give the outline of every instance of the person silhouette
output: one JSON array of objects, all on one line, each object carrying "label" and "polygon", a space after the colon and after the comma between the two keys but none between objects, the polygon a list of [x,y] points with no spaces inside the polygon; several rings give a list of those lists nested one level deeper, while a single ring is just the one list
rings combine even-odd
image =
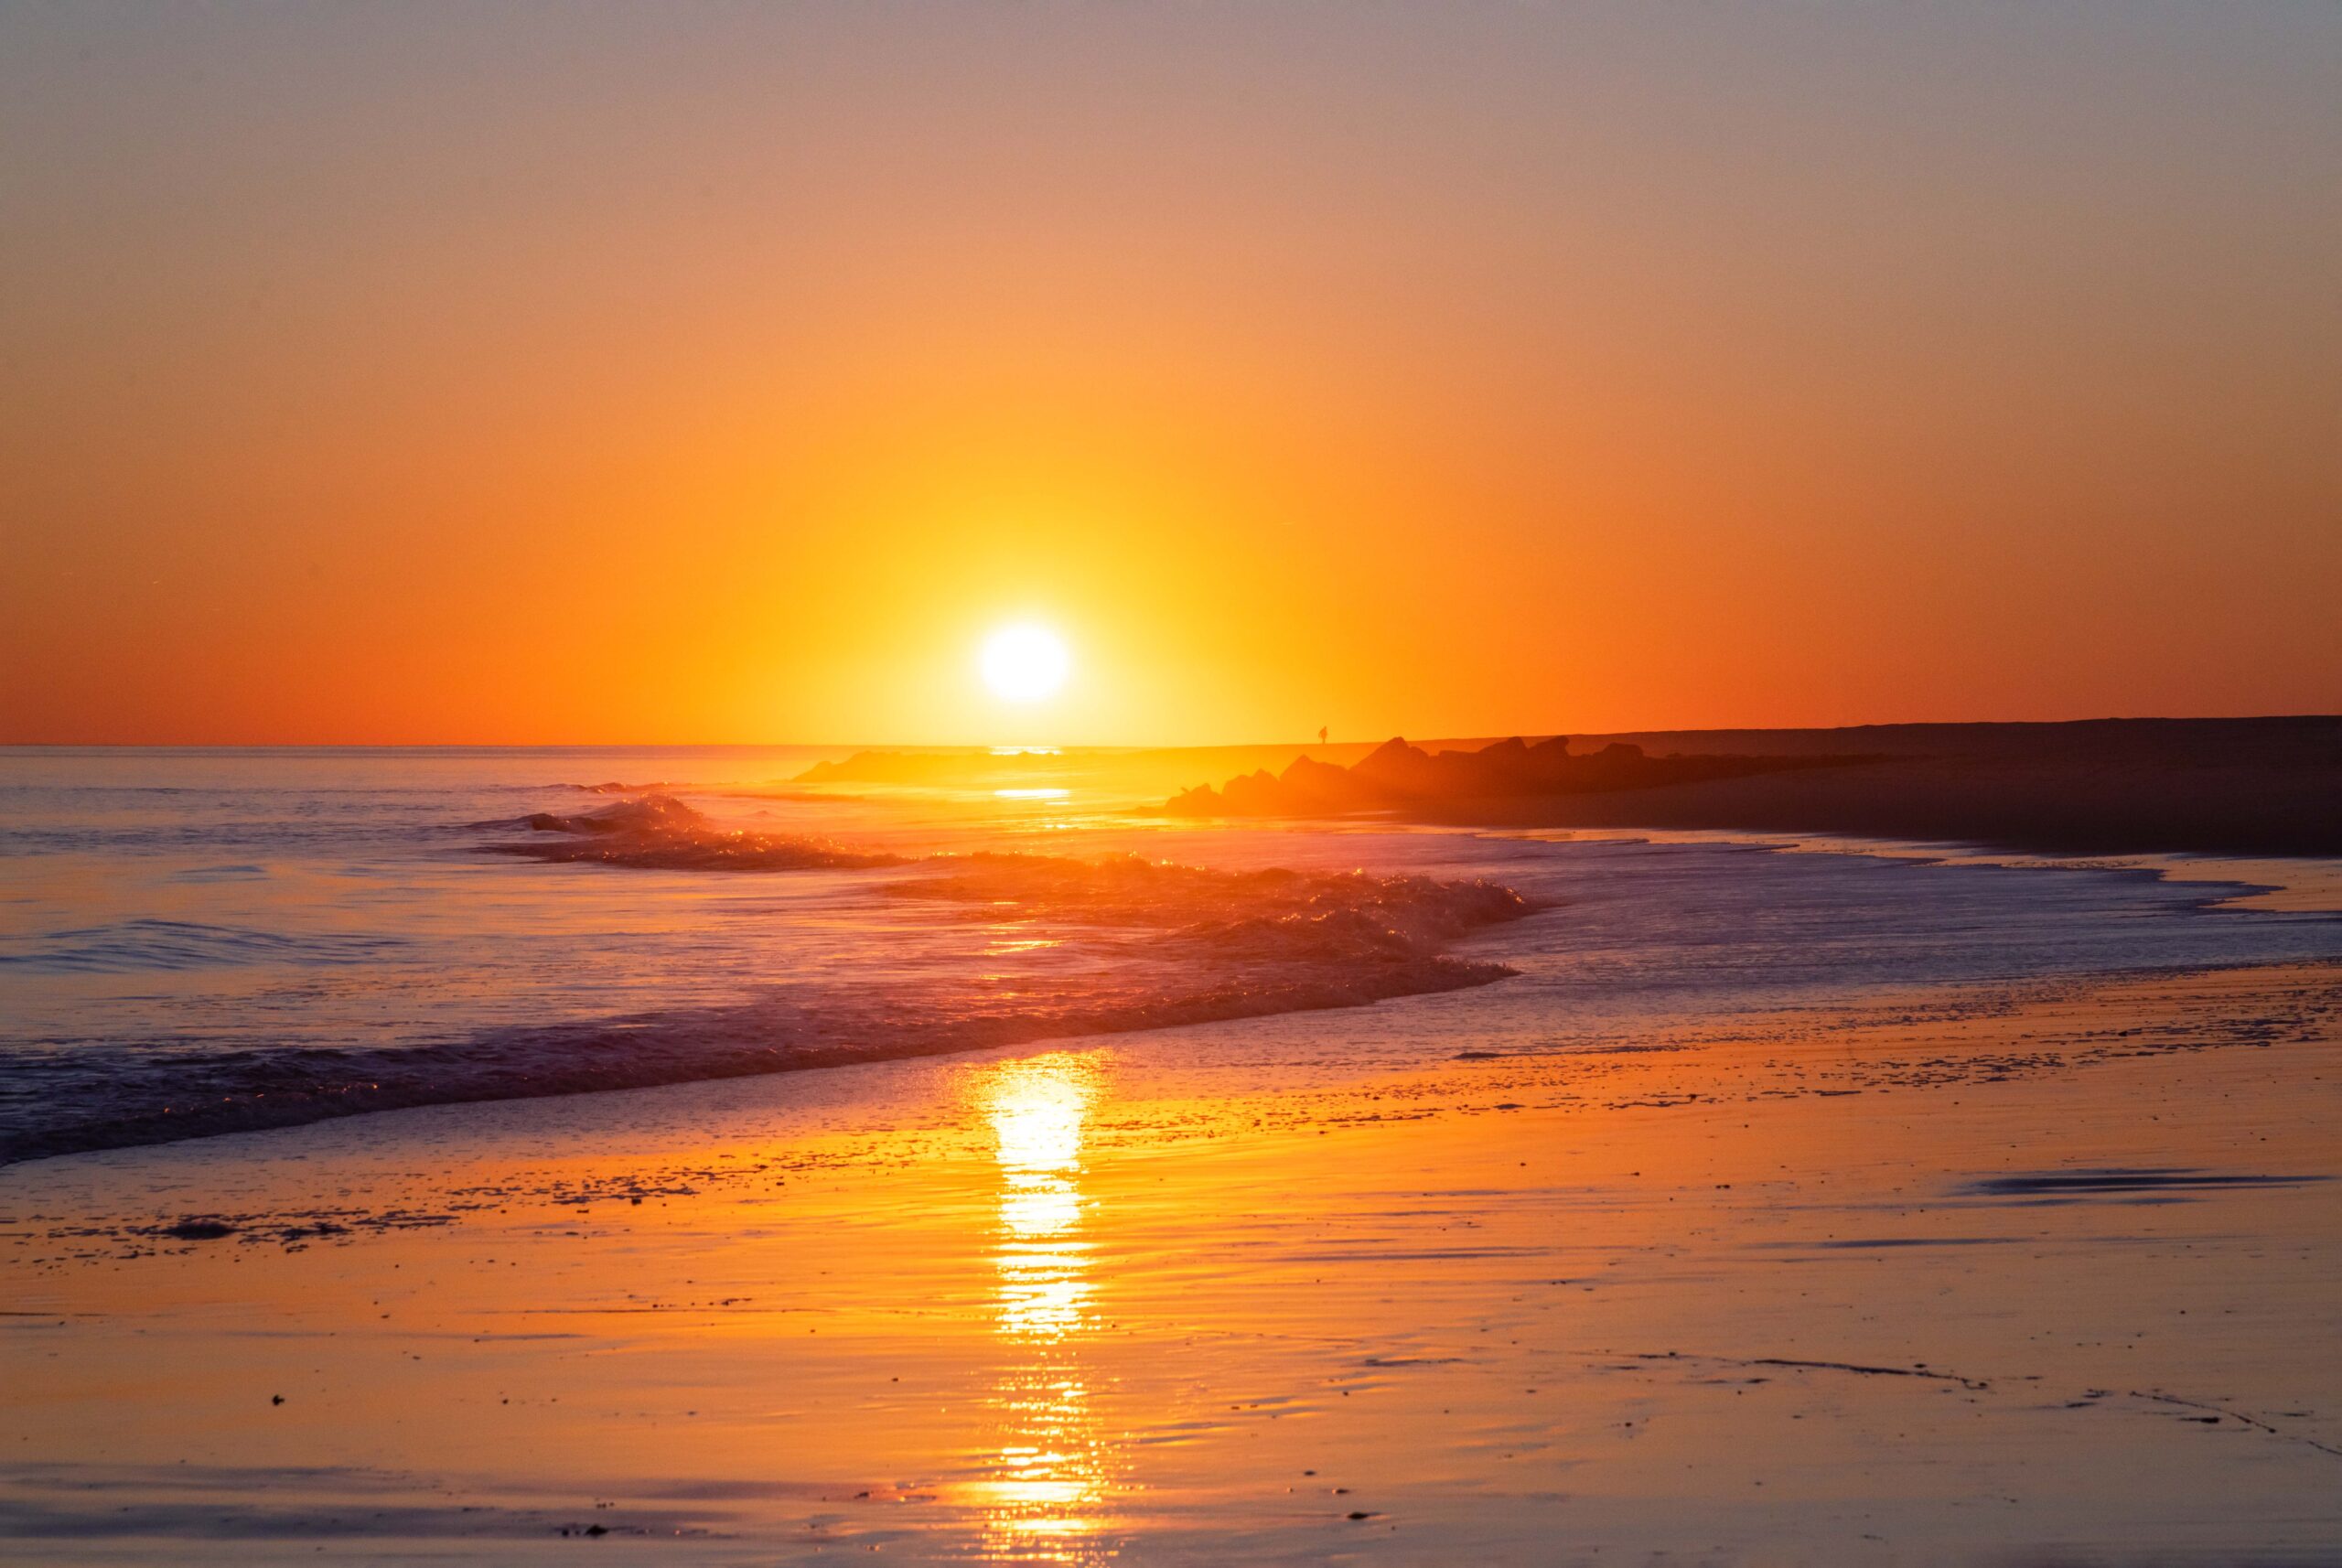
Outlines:
[{"label": "person silhouette", "polygon": [[1327,744],[1328,736],[1328,726],[1321,726],[1318,734],[1321,746]]}]

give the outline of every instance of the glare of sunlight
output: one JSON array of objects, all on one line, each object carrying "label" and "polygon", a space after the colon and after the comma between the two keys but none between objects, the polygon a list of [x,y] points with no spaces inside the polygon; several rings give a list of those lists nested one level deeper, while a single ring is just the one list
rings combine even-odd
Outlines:
[{"label": "glare of sunlight", "polygon": [[1005,1428],[987,1479],[975,1488],[986,1511],[987,1554],[1008,1560],[1075,1565],[1103,1562],[1099,1509],[1106,1494],[1112,1450],[1101,1432],[1078,1358],[1080,1336],[1089,1326],[1092,1243],[1085,1234],[1082,1149],[1086,1123],[1097,1090],[1095,1057],[1059,1052],[984,1069],[978,1093],[992,1127],[1000,1181],[995,1250],[997,1331],[1022,1354],[998,1376],[992,1402]]}]

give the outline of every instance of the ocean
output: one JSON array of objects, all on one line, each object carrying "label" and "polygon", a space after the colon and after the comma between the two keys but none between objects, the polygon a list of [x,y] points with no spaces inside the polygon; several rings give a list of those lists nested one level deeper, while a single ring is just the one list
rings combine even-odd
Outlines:
[{"label": "ocean", "polygon": [[[416,1106],[647,1087],[1220,1021],[1351,1009],[1340,1029],[1251,1031],[1252,1055],[1183,1062],[1207,1090],[1359,1076],[1455,1055],[1583,1051],[1711,1016],[1874,999],[1908,989],[2342,957],[2342,919],[2225,904],[2242,886],[2169,878],[2139,865],[2037,863],[1735,834],[1516,836],[1373,823],[1219,826],[1157,817],[1121,768],[1068,756],[1045,787],[804,786],[798,776],[844,748],[0,749],[0,1162],[273,1127]],[[1434,994],[1440,1006],[1376,1005]]]}]

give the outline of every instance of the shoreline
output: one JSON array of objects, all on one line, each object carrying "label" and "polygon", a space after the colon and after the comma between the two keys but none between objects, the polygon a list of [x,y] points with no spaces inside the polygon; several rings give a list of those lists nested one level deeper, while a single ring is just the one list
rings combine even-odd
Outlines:
[{"label": "shoreline", "polygon": [[1504,829],[1464,824],[1424,824],[1497,838],[1553,843],[1630,842],[1736,844],[1784,854],[1844,854],[1925,864],[1994,865],[2020,868],[2090,869],[2148,874],[2166,882],[2232,886],[2240,891],[2207,897],[2205,910],[2258,909],[2294,914],[2342,914],[2342,856],[2321,854],[2257,857],[2178,852],[2065,855],[1978,843],[1826,833],[1767,832],[1730,828]]},{"label": "shoreline", "polygon": [[[0,1423],[0,1541],[60,1563],[315,1560],[525,1561],[593,1542],[618,1560],[773,1563],[874,1546],[896,1561],[1265,1563],[1338,1551],[1395,1563],[1688,1552],[1753,1561],[1826,1547],[1834,1561],[2033,1561],[2031,1548],[2280,1562],[2342,1542],[2342,1509],[2304,1507],[2342,1474],[2342,1383],[2281,1348],[2320,1342],[2342,1256],[2342,1189],[2326,1134],[2342,1070],[2342,963],[1909,992],[1839,1008],[1736,1014],[1589,1051],[1462,1058],[1283,1094],[1223,1095],[1209,1064],[1348,1017],[1282,1019],[843,1070],[810,1101],[776,1079],[427,1112],[12,1169],[0,1265],[24,1316],[0,1321],[15,1402]],[[202,1193],[288,1222],[208,1240],[100,1230],[174,1218]],[[347,1190],[383,1223],[315,1230],[318,1194]]]},{"label": "shoreline", "polygon": [[[226,1107],[196,1130],[131,1133],[48,1147],[55,1139],[19,1138],[0,1147],[0,1172],[110,1150],[176,1145],[449,1106],[510,1103],[839,1070],[863,1065],[1116,1036],[1260,1017],[1346,1013],[1393,1000],[1466,989],[1508,978],[1508,967],[1446,952],[1442,945],[1402,980],[1370,974],[1364,981],[1333,986],[1311,971],[1297,974],[1284,993],[1191,998],[1164,1016],[1071,1012],[1060,1018],[969,1020],[969,1028],[940,1031],[938,1038],[850,1048],[833,1043],[791,1044],[779,1036],[753,1048],[741,1045],[713,1069],[673,1063],[615,1081],[586,1077],[561,1088],[537,1084],[514,1092],[421,1093],[405,1100],[374,1086],[363,1103],[338,1101],[313,1107],[288,1103],[261,1115],[231,1114]],[[2121,872],[2236,890],[2202,898],[2201,911],[2258,910],[2294,915],[2342,915],[2342,858],[2312,855],[2264,861],[2199,855],[2051,856],[1970,845],[1840,835],[1769,834],[1724,829],[1507,829],[1464,823],[1423,823],[1423,828],[1502,841],[1568,843],[1622,843],[1719,844],[1768,854],[1821,854],[1924,864]],[[539,1028],[535,1035],[587,1043],[661,1026],[658,1016],[630,1016]],[[760,1011],[745,1005],[703,1011],[705,1016],[741,1020],[715,1029],[722,1036],[740,1034]],[[429,1047],[385,1048],[386,1060]],[[672,1027],[688,1028],[704,1015],[679,1015]],[[1306,832],[1310,823],[1264,824]]]}]

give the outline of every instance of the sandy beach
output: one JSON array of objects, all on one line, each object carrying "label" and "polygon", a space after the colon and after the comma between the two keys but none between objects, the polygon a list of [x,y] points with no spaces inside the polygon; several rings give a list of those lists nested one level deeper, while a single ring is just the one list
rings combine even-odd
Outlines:
[{"label": "sandy beach", "polygon": [[[2342,1199],[2329,1133],[2342,1085],[2342,966],[2295,964],[1914,990],[1841,1006],[1710,1015],[1592,1050],[1472,1052],[1467,996],[761,1079],[400,1114],[18,1166],[5,1175],[0,1556],[38,1563],[883,1561],[1064,1563],[1360,1562],[2324,1563],[2342,1530]],[[1446,1009],[1458,1022],[1456,1060],[1235,1093],[1220,1063],[1267,1060],[1381,1015]]]}]

